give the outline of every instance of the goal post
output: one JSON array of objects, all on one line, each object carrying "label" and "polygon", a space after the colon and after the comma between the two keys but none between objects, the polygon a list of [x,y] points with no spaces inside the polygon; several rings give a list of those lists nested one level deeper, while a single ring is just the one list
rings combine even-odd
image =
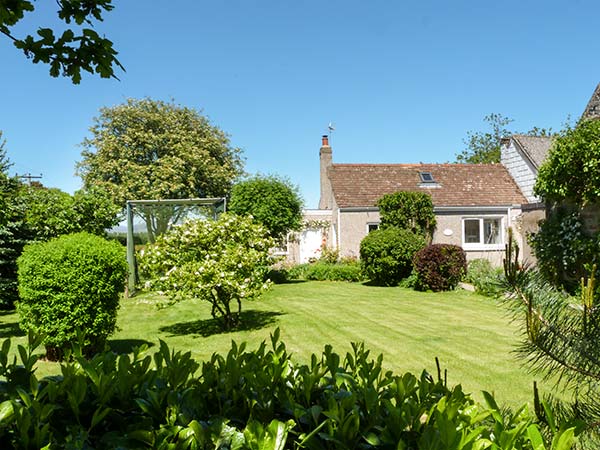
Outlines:
[{"label": "goal post", "polygon": [[[128,295],[132,296],[135,292],[136,286],[139,281],[135,249],[135,228],[145,227],[146,238],[149,243],[153,243],[156,238],[177,224],[182,223],[186,220],[200,218],[216,220],[220,214],[226,211],[226,197],[213,198],[166,199],[156,200],[126,200],[126,211],[127,233],[126,242],[129,273],[128,280]],[[136,217],[140,220],[136,225],[135,221]]]}]

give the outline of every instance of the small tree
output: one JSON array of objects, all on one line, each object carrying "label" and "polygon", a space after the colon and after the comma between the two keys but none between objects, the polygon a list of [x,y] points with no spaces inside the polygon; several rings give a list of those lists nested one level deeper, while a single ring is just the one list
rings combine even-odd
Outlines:
[{"label": "small tree", "polygon": [[436,222],[431,196],[425,193],[417,192],[407,192],[402,191],[391,194],[384,195],[377,203],[379,208],[381,219],[381,228],[394,227],[403,229],[407,229],[414,233],[420,234],[430,239],[435,228]]},{"label": "small tree", "polygon": [[[191,297],[211,302],[213,318],[220,320],[224,329],[230,329],[236,326],[239,322],[243,301],[257,297],[270,285],[264,280],[271,261],[269,250],[274,244],[273,238],[267,237],[266,228],[253,222],[251,218],[226,214],[222,214],[217,221],[199,220],[189,221],[173,228],[157,239],[156,243],[148,247],[141,259],[141,270],[154,281],[154,285],[165,292],[175,301]],[[237,312],[234,309],[237,302]]]},{"label": "small tree", "polygon": [[303,202],[297,186],[292,185],[291,181],[275,176],[263,176],[257,175],[233,185],[229,207],[229,211],[239,215],[250,215],[267,229],[272,237],[278,240],[282,239],[290,231],[299,230],[302,224],[302,210]]}]

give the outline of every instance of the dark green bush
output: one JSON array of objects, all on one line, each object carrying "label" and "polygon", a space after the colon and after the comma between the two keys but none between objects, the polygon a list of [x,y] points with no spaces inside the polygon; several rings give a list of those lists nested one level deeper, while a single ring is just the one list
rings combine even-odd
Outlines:
[{"label": "dark green bush", "polygon": [[600,232],[592,236],[586,231],[578,209],[567,205],[562,205],[552,209],[547,219],[542,221],[538,232],[530,236],[530,243],[537,260],[537,267],[544,276],[554,285],[573,293],[579,288],[581,278],[588,276],[594,264],[600,269]]},{"label": "dark green bush", "polygon": [[466,255],[463,249],[459,246],[448,244],[432,244],[418,251],[414,256],[414,266],[417,277],[417,288],[425,290],[431,290],[435,292],[454,289],[463,278],[467,271]]},{"label": "dark green bush", "polygon": [[44,342],[50,359],[60,358],[64,349],[81,336],[77,336],[77,329],[83,330],[85,350],[91,352],[103,349],[106,337],[114,331],[120,294],[123,290],[127,272],[127,267],[124,249],[116,242],[109,242],[102,238],[86,233],[77,233],[56,238],[46,242],[27,245],[18,260],[18,274],[20,301],[17,305],[17,310],[20,316],[20,326],[25,330],[44,335]]},{"label": "dark green bush", "polygon": [[396,285],[403,279],[410,275],[412,268],[412,260],[415,253],[425,246],[426,242],[423,236],[410,231],[393,227],[379,229],[370,233],[361,241],[360,254],[362,268],[365,277],[376,284],[389,286]]},{"label": "dark green bush", "polygon": [[475,259],[468,262],[467,274],[464,281],[466,281],[474,286],[477,293],[488,296],[496,296],[502,293],[501,281],[504,276],[502,268],[494,268],[488,259]]},{"label": "dark green bush", "polygon": [[487,406],[478,405],[458,386],[449,389],[439,371],[436,379],[424,371],[419,378],[409,373],[397,375],[383,369],[383,358],[372,359],[362,344],[354,344],[344,358],[327,345],[320,356],[313,355],[308,364],[298,364],[291,358],[276,329],[269,344],[263,343],[253,351],[246,350],[246,345],[233,343],[227,355],[216,354],[200,365],[187,353],[173,352],[163,341],[153,355],[144,349],[134,351],[133,355],[105,352],[88,361],[76,349],[72,360],[61,365],[62,376],[36,379],[32,372],[37,357],[23,346],[19,350],[23,366],[8,361],[10,341],[5,342],[0,353],[0,448],[161,449],[309,449],[319,450],[354,449],[403,449],[460,450],[493,448],[530,450],[549,447],[551,439],[564,443],[554,449],[569,449],[574,430],[557,423],[558,435],[544,437],[525,408],[515,412],[501,410],[491,394],[483,393]]}]

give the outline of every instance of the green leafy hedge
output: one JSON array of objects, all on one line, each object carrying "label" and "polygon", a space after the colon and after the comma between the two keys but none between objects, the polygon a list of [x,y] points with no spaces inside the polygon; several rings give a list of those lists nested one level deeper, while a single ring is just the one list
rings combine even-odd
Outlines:
[{"label": "green leafy hedge", "polygon": [[121,245],[87,233],[77,233],[56,238],[46,242],[27,245],[18,260],[18,276],[20,299],[17,308],[20,318],[20,326],[25,330],[44,335],[44,341],[49,359],[59,359],[65,347],[78,338],[78,329],[83,330],[86,348],[91,352],[103,348],[106,337],[114,331],[120,295],[123,291],[127,272],[125,252]]},{"label": "green leafy hedge", "polygon": [[113,449],[117,448],[269,450],[297,449],[322,450],[344,449],[513,450],[544,450],[553,438],[552,450],[566,450],[572,445],[574,428],[562,429],[546,440],[525,408],[513,413],[500,409],[491,395],[484,392],[487,406],[478,405],[459,386],[448,388],[440,375],[435,379],[424,371],[419,378],[409,373],[399,376],[383,369],[381,356],[372,360],[363,345],[354,344],[344,358],[327,345],[321,355],[313,355],[309,364],[295,364],[275,330],[269,346],[263,342],[256,350],[246,351],[246,345],[233,343],[228,355],[215,354],[201,365],[192,359],[190,353],[174,352],[164,343],[151,355],[144,349],[136,350],[132,356],[104,352],[87,361],[76,348],[72,359],[61,366],[62,377],[50,377],[38,380],[32,372],[36,357],[24,347],[19,348],[23,366],[7,360],[10,342],[5,340],[0,355],[0,445],[4,448],[84,448]]},{"label": "green leafy hedge", "polygon": [[294,266],[287,270],[286,279],[291,280],[295,279],[300,280],[331,281],[339,281],[358,282],[364,280],[360,263],[356,261],[350,262],[345,262],[329,263],[321,261],[313,263],[302,264]]},{"label": "green leafy hedge", "polygon": [[390,227],[383,229],[379,229],[369,233],[360,243],[360,255],[363,272],[366,278],[377,284],[390,286],[396,285],[403,279],[409,276],[412,270],[412,260],[415,253],[425,246],[426,241],[424,237],[411,231],[394,227]]}]

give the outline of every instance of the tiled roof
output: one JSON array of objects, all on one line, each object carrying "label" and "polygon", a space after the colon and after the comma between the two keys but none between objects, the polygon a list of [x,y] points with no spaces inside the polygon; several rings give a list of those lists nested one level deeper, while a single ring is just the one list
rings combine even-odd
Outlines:
[{"label": "tiled roof", "polygon": [[582,115],[582,119],[600,119],[600,82],[591,97]]},{"label": "tiled roof", "polygon": [[523,135],[514,135],[512,136],[525,154],[537,169],[539,168],[546,158],[552,145],[553,139],[552,137],[547,137]]},{"label": "tiled roof", "polygon": [[[385,194],[401,191],[417,191],[430,193],[434,206],[495,206],[527,203],[527,201],[505,168],[500,164],[334,164],[327,169],[337,206],[341,208],[375,206],[378,199]],[[421,172],[430,172],[438,187],[422,183],[419,174]]]}]

